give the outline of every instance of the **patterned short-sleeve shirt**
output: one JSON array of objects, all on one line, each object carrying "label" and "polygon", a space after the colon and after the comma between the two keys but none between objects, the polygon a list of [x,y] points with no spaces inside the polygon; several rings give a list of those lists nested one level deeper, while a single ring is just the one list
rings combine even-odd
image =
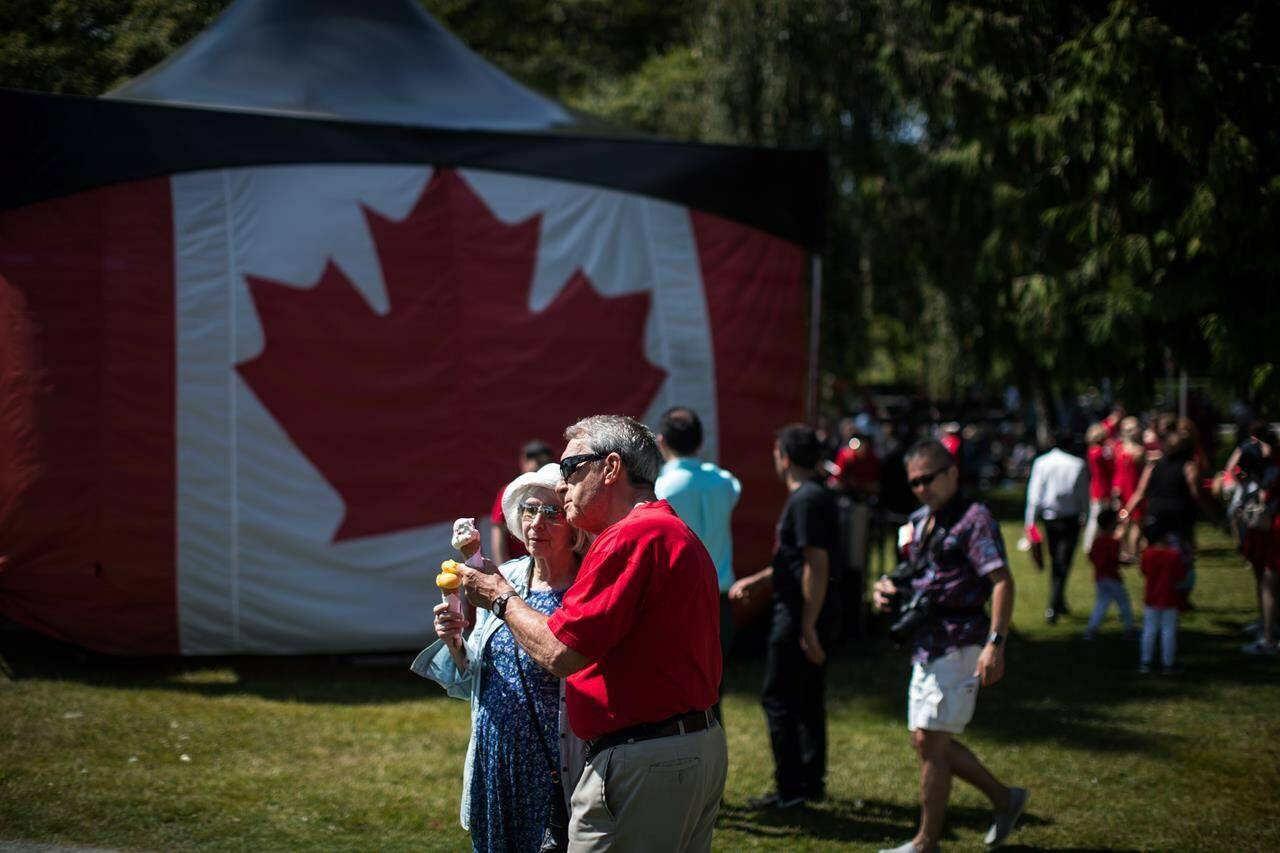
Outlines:
[{"label": "patterned short-sleeve shirt", "polygon": [[[923,571],[912,580],[914,590],[923,590],[939,615],[920,628],[913,638],[913,663],[927,663],[968,645],[983,644],[991,621],[983,608],[993,589],[988,574],[1008,565],[1004,542],[997,522],[988,507],[976,502],[968,505],[950,527],[934,535],[942,535],[942,540],[928,550]],[[930,515],[929,507],[922,507],[910,516],[912,536],[906,547],[908,559],[916,563],[925,544],[924,532]],[[939,518],[948,514],[945,506]]]}]

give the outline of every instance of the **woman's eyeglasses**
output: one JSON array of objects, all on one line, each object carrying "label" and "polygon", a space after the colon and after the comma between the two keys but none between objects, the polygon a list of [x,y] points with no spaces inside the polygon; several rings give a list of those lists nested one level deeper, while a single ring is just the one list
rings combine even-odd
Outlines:
[{"label": "woman's eyeglasses", "polygon": [[550,505],[544,505],[524,504],[520,507],[523,520],[531,520],[539,516],[548,523],[555,523],[564,519],[565,515],[563,508]]},{"label": "woman's eyeglasses", "polygon": [[927,487],[933,483],[939,476],[949,470],[953,466],[947,465],[931,473],[914,478],[908,480],[908,486],[912,489]]}]

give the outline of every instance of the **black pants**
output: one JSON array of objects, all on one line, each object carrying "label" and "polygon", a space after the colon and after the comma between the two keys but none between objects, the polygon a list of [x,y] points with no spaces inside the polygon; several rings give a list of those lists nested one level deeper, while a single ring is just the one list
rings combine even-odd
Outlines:
[{"label": "black pants", "polygon": [[1064,612],[1066,608],[1064,592],[1081,529],[1078,519],[1073,518],[1047,520],[1044,522],[1048,549],[1051,563],[1052,580],[1048,607],[1058,613]]},{"label": "black pants", "polygon": [[771,637],[767,652],[762,702],[766,716],[774,758],[776,791],[782,799],[802,796],[817,800],[824,795],[826,761],[825,666],[816,666],[805,657],[797,641]]}]

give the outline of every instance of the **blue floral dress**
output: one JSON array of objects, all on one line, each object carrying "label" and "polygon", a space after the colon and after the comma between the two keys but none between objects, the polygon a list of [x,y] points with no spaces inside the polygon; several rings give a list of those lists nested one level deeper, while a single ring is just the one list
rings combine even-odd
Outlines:
[{"label": "blue floral dress", "polygon": [[[550,749],[554,761],[559,753],[559,680],[536,664],[516,643],[505,625],[492,635],[482,654],[483,688],[474,722],[475,767],[471,785],[469,825],[474,850],[489,853],[537,851],[540,847],[548,817],[549,770],[539,739]],[[524,602],[547,616],[562,605],[563,591],[531,590]],[[541,731],[534,730],[516,664],[522,668],[539,719]]]}]

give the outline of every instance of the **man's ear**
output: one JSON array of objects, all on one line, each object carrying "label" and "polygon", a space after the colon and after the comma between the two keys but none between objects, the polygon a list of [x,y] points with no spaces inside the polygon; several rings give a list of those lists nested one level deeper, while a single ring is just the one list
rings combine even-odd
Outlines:
[{"label": "man's ear", "polygon": [[612,452],[605,457],[604,464],[603,482],[607,485],[613,485],[626,476],[622,461],[619,454],[615,452]]}]

